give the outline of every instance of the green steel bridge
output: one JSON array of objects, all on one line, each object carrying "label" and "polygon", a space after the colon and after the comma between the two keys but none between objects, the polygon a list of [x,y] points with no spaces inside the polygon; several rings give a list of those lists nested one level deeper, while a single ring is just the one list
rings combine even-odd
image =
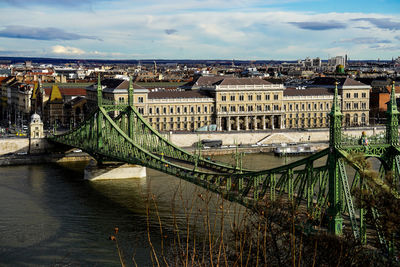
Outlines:
[{"label": "green steel bridge", "polygon": [[[397,191],[400,168],[400,153],[398,123],[398,113],[395,97],[394,83],[391,94],[391,99],[388,104],[386,133],[368,137],[369,144],[361,144],[359,137],[346,136],[342,131],[342,116],[338,100],[337,85],[334,94],[334,98],[330,115],[330,126],[329,147],[308,157],[286,165],[261,171],[253,171],[234,166],[216,162],[188,152],[171,143],[150,126],[134,107],[132,80],[128,90],[128,104],[107,103],[102,94],[102,88],[99,79],[97,93],[97,108],[83,123],[68,132],[50,137],[55,142],[82,149],[99,160],[112,160],[145,166],[188,181],[220,195],[227,200],[239,203],[249,208],[262,207],[266,202],[275,200],[281,196],[307,209],[307,213],[316,218],[327,208],[328,222],[328,231],[339,236],[343,233],[344,217],[351,225],[351,230],[355,238],[365,244],[370,237],[367,237],[367,229],[365,217],[366,211],[362,208],[356,210],[353,189],[358,188],[365,189],[366,185],[363,181],[362,167],[351,161],[351,154],[360,153],[367,158],[377,158],[381,165],[379,171],[381,178],[386,175],[393,175],[393,188]],[[381,244],[388,248],[388,244],[382,234],[382,230],[378,223],[372,227]],[[119,116],[112,118],[109,113],[119,111]],[[380,217],[376,210],[372,210],[374,217]]]}]

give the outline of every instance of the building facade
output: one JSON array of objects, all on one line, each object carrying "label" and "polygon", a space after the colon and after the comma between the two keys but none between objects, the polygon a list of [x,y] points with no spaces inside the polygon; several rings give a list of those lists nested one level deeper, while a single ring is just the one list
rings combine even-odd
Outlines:
[{"label": "building facade", "polygon": [[[193,131],[206,126],[215,125],[218,131],[242,131],[293,128],[320,128],[329,126],[329,113],[331,108],[336,80],[325,79],[315,80],[309,84],[309,87],[287,88],[282,84],[276,84],[257,78],[239,78],[215,76],[213,77],[201,77],[180,89],[170,90],[150,90],[134,84],[134,104],[139,113],[143,115],[154,128],[160,131]],[[370,87],[357,81],[347,78],[338,81],[339,99],[344,117],[344,126],[355,126],[368,125],[369,119],[369,93]],[[128,103],[128,95],[129,81],[122,79],[106,79],[101,82],[105,104]],[[87,87],[87,100],[89,106],[94,107],[97,102],[97,83],[92,86]]]}]

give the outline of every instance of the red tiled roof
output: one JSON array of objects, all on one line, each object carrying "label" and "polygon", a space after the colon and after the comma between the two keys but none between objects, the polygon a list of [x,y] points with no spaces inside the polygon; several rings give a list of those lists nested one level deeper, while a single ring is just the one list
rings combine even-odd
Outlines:
[{"label": "red tiled roof", "polygon": [[219,85],[258,85],[273,84],[269,82],[258,78],[226,78],[222,80]]},{"label": "red tiled roof", "polygon": [[207,93],[203,92],[193,91],[153,91],[148,93],[148,98],[151,99],[162,99],[181,98],[206,98],[210,97]]},{"label": "red tiled roof", "polygon": [[[60,91],[63,96],[86,96],[86,88],[65,88],[59,87]],[[51,88],[44,88],[46,95],[49,95],[51,91]]]},{"label": "red tiled roof", "polygon": [[219,82],[225,78],[221,76],[200,76],[195,83],[198,86],[209,86],[214,85],[214,84]]},{"label": "red tiled roof", "polygon": [[345,86],[364,86],[367,85],[361,82],[350,78],[346,78],[343,83],[342,85]]},{"label": "red tiled roof", "polygon": [[328,90],[330,89],[326,88],[312,88],[302,89],[288,88],[283,92],[284,96],[309,96],[328,95],[333,95],[333,93]]}]

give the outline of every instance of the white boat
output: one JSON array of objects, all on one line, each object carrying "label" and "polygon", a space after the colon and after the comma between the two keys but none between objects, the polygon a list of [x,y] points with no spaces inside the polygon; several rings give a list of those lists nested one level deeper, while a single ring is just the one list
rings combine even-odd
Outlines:
[{"label": "white boat", "polygon": [[312,154],[316,152],[316,150],[308,144],[304,144],[292,146],[287,146],[286,144],[282,144],[282,145],[275,148],[274,150],[274,154],[277,156],[294,156],[303,155]]}]

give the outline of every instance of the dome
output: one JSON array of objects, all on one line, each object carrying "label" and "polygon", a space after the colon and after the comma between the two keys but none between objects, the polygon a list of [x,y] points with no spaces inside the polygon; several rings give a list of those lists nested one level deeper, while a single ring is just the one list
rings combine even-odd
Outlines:
[{"label": "dome", "polygon": [[31,117],[31,122],[41,122],[40,116],[36,113],[34,113]]}]

